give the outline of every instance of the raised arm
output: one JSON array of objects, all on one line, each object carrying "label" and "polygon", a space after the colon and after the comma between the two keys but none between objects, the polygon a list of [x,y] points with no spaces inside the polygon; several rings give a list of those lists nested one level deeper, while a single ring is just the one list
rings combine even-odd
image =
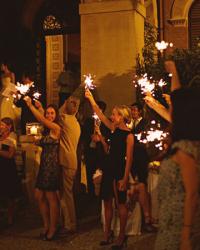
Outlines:
[{"label": "raised arm", "polygon": [[24,96],[24,99],[27,105],[37,120],[41,123],[46,127],[53,131],[54,131],[55,135],[58,136],[60,135],[60,129],[59,125],[53,122],[52,122],[45,118],[43,114],[41,114],[39,110],[35,108],[35,106],[33,105],[30,97],[26,96],[25,98]]},{"label": "raised arm", "polygon": [[156,112],[162,117],[166,120],[171,123],[171,117],[169,109],[165,108],[164,106],[151,96],[145,96],[145,98],[144,99],[146,104]]},{"label": "raised arm", "polygon": [[37,100],[35,100],[35,106],[42,115],[44,115],[44,113],[45,113],[41,102]]},{"label": "raised arm", "polygon": [[92,107],[94,112],[96,113],[99,118],[105,125],[107,127],[111,130],[114,130],[114,127],[112,122],[103,114],[98,106],[95,101],[92,94],[89,89],[86,89],[85,94],[85,96],[89,101]]},{"label": "raised arm", "polygon": [[171,83],[171,92],[177,89],[181,88],[181,85],[177,70],[174,61],[166,61],[165,64],[165,68],[168,73],[172,74]]}]

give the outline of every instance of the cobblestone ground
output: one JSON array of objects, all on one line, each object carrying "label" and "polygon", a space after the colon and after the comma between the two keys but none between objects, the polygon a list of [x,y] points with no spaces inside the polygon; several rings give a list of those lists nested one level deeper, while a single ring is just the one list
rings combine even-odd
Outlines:
[{"label": "cobblestone ground", "polygon": [[[0,216],[0,250],[62,250],[66,249],[73,250],[103,250],[110,249],[110,247],[100,247],[99,243],[102,239],[102,230],[99,218],[96,216],[91,215],[86,217],[79,218],[79,228],[77,233],[66,237],[60,238],[54,241],[48,242],[43,241],[39,239],[39,235],[42,229],[40,217],[36,209],[28,207],[22,209],[15,220],[15,225],[7,229],[5,226],[5,220],[3,221]],[[144,235],[138,236],[129,237],[128,242],[128,246],[125,250],[153,250],[153,246],[155,238],[155,234],[142,234]]]}]

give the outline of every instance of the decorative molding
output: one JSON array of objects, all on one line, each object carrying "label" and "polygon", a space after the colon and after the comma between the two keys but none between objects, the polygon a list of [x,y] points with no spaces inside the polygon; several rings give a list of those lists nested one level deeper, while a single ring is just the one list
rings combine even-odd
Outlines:
[{"label": "decorative molding", "polygon": [[117,1],[111,0],[113,1],[106,1],[87,3],[83,3],[79,5],[79,14],[82,15],[92,14],[107,13],[117,12],[126,11],[131,11],[135,10],[136,11],[140,14],[145,17],[146,15],[146,9],[143,3],[142,5],[141,2],[128,0],[121,0]]},{"label": "decorative molding", "polygon": [[45,36],[46,44],[46,78],[47,98],[47,104],[53,103],[54,104],[58,104],[58,93],[59,89],[57,84],[56,83],[56,79],[57,79],[60,72],[62,71],[63,67],[63,37],[62,35],[59,35],[55,36]]},{"label": "decorative molding", "polygon": [[51,30],[58,30],[62,28],[62,26],[58,21],[55,16],[51,15],[50,15],[46,17],[43,22],[43,27],[44,31]]},{"label": "decorative molding", "polygon": [[183,18],[178,18],[180,19],[168,19],[168,23],[169,23],[174,26],[187,26],[187,19]]}]

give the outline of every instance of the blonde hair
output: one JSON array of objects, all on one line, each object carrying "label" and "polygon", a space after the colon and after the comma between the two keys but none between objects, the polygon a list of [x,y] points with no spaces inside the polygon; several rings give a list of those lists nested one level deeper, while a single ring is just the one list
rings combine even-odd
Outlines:
[{"label": "blonde hair", "polygon": [[128,106],[124,105],[120,105],[116,106],[113,108],[117,110],[115,111],[119,112],[117,113],[123,117],[124,121],[126,124],[130,124],[131,122],[132,117],[130,108]]}]

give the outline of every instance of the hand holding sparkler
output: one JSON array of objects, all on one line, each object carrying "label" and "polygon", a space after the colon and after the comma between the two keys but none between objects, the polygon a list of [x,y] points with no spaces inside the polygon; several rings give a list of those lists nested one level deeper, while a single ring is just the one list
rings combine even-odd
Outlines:
[{"label": "hand holding sparkler", "polygon": [[40,101],[36,100],[35,101],[35,107],[38,109],[44,108],[42,106],[42,103]]},{"label": "hand holding sparkler", "polygon": [[32,101],[30,97],[29,96],[25,96],[23,99],[26,103],[29,108],[32,104]]}]

